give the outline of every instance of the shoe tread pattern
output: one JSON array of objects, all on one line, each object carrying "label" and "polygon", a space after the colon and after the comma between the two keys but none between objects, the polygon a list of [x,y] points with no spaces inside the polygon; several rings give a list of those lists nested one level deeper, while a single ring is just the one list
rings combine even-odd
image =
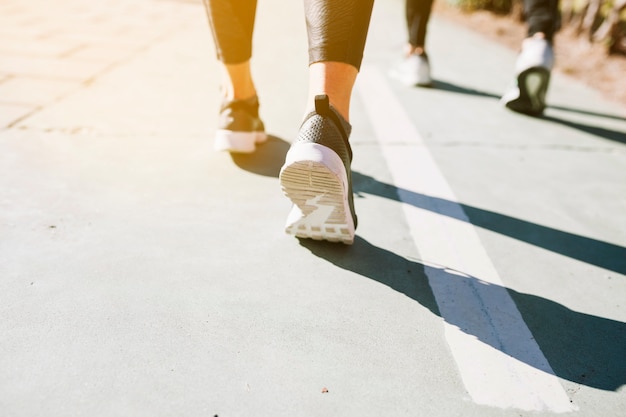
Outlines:
[{"label": "shoe tread pattern", "polygon": [[[300,209],[303,215],[302,219],[287,227],[286,232],[301,238],[309,238],[317,240],[324,240],[349,244],[353,243],[353,226],[348,225],[349,207],[344,198],[345,192],[341,180],[330,170],[324,164],[312,161],[299,161],[286,166],[281,173],[281,184],[283,193]],[[315,217],[315,212],[319,213],[323,217]]]}]

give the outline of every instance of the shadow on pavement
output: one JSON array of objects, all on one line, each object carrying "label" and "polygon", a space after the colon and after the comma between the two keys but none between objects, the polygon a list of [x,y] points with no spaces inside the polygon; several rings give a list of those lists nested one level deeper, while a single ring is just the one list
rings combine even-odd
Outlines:
[{"label": "shadow on pavement", "polygon": [[[623,351],[626,344],[626,324],[621,322],[573,311],[560,304],[547,299],[506,289],[518,307],[535,339],[556,375],[567,380],[602,390],[615,391],[626,383],[626,356]],[[429,279],[446,279],[446,285],[453,285],[463,291],[478,286],[486,290],[487,297],[503,297],[503,288],[466,275],[462,276],[406,259],[394,253],[375,246],[357,236],[353,245],[348,246],[313,240],[301,239],[300,244],[316,255],[343,269],[348,270],[381,283],[403,294],[427,308],[434,314],[441,316],[429,283]],[[487,334],[484,324],[470,319],[457,324],[444,317],[451,324],[498,350],[542,371],[550,373],[544,366],[521,352],[506,351],[503,347],[513,345],[514,341],[501,340],[507,335],[497,334],[501,343],[495,344],[493,334]],[[470,317],[473,311],[467,311]]]},{"label": "shadow on pavement", "polygon": [[[537,118],[556,123],[585,132],[592,135],[621,143],[626,143],[626,132],[612,130],[597,126],[593,126],[567,120],[551,116],[544,115],[539,117],[522,115],[523,116]],[[440,90],[454,93],[471,95],[481,97],[493,98],[499,100],[500,96],[492,93],[478,90],[454,84],[440,80],[433,80],[433,88]],[[550,108],[562,111],[615,120],[626,120],[622,117],[614,115],[604,114],[585,110],[559,106],[548,105],[548,110]]]},{"label": "shadow on pavement", "polygon": [[615,120],[626,121],[626,118],[621,116],[601,113],[599,113],[587,110],[577,109],[570,108],[557,105],[548,105],[548,107],[554,109],[562,111],[571,112],[591,116]]},{"label": "shadow on pavement", "polygon": [[[371,177],[354,171],[352,175],[354,192],[371,194],[397,201],[402,201],[419,208],[436,212],[442,215],[471,223],[472,225],[486,229],[580,261],[613,271],[622,274],[626,274],[626,248],[621,246],[574,234],[483,209],[439,198],[417,193],[404,189],[399,189],[390,184],[382,183]],[[459,215],[459,205],[466,216]]]},{"label": "shadow on pavement", "polygon": [[568,127],[583,131],[592,135],[624,144],[626,144],[626,132],[622,132],[608,129],[596,126],[593,126],[571,121],[563,119],[557,118],[553,116],[544,115],[542,118],[545,120],[561,124]]},{"label": "shadow on pavement", "polygon": [[264,176],[274,177],[278,178],[280,170],[285,160],[286,154],[291,144],[275,136],[269,135],[266,142],[258,145],[256,151],[250,154],[242,154],[232,153],[231,157],[234,163],[240,168],[249,172]]},{"label": "shadow on pavement", "polygon": [[434,79],[433,82],[432,88],[440,90],[449,92],[462,94],[471,95],[482,97],[494,98],[499,100],[501,96],[495,94],[474,89],[447,82],[442,80]]}]

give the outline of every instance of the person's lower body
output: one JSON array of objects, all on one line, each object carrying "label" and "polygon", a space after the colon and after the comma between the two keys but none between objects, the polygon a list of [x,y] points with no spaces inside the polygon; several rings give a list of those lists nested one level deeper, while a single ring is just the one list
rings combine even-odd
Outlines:
[{"label": "person's lower body", "polygon": [[209,23],[212,32],[218,60],[222,77],[222,100],[214,144],[214,148],[219,151],[227,151],[235,153],[247,153],[254,152],[256,145],[265,141],[267,137],[265,131],[264,125],[259,115],[259,103],[250,68],[250,59],[252,55],[252,42],[257,4],[256,0],[203,0]]},{"label": "person's lower body", "polygon": [[408,40],[405,48],[403,60],[392,69],[391,75],[405,84],[411,86],[432,86],[431,69],[429,60],[425,45],[426,43],[427,28],[432,9],[433,0],[405,0],[405,16],[408,35]]},{"label": "person's lower body", "polygon": [[[309,48],[309,83],[308,106],[310,110],[301,126],[296,140],[291,146],[280,174],[281,188],[294,205],[287,221],[286,232],[300,237],[353,243],[356,226],[356,216],[353,203],[350,166],[352,154],[348,138],[350,134],[349,113],[352,89],[361,64],[373,4],[373,0],[304,0]],[[251,152],[258,141],[259,133],[265,129],[258,115],[258,100],[250,72],[249,62],[252,55],[252,38],[256,2],[252,0],[204,0],[217,51],[217,57],[223,68],[224,80],[224,108],[232,115],[236,114],[227,103],[244,101],[250,104],[233,106],[240,110],[237,117],[220,117],[229,120],[248,117],[249,121],[240,125],[246,125],[247,144],[253,146],[239,147],[240,141],[223,140],[219,150]],[[220,130],[228,132],[232,124]],[[244,136],[232,128],[239,138]]]},{"label": "person's lower body", "polygon": [[515,81],[501,99],[502,103],[508,108],[514,111],[535,116],[542,115],[546,105],[546,97],[549,85],[551,72],[554,62],[553,39],[560,26],[560,14],[558,8],[558,0],[526,0],[524,13],[528,24],[528,36],[522,43],[521,50],[517,58],[515,68]]}]

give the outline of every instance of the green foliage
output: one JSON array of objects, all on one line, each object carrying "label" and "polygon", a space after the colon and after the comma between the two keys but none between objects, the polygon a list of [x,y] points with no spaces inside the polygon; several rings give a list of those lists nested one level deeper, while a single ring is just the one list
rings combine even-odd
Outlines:
[{"label": "green foliage", "polygon": [[496,13],[501,14],[505,14],[510,13],[513,7],[514,0],[449,0],[458,7],[462,8],[462,9],[467,11],[486,10]]}]

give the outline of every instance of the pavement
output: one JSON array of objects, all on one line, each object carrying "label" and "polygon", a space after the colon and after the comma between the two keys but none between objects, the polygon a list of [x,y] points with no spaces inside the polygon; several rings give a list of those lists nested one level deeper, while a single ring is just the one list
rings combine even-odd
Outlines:
[{"label": "pavement", "polygon": [[497,101],[510,82],[516,53],[436,16],[431,21],[428,43],[435,82],[434,88],[406,88],[389,77],[389,70],[399,58],[404,36],[402,0],[379,0],[375,6],[363,67],[356,86],[352,110],[353,178],[359,225],[354,246],[294,239],[282,231],[290,203],[280,192],[277,175],[305,110],[307,66],[306,35],[301,2],[259,1],[253,65],[269,139],[255,154],[235,156],[211,150],[219,102],[219,80],[211,36],[201,4],[194,0],[29,1],[5,0],[0,5],[0,362],[0,414],[4,416],[553,416],[624,416],[626,400],[626,110],[564,74],[554,73],[544,118],[532,118],[508,111]]}]

